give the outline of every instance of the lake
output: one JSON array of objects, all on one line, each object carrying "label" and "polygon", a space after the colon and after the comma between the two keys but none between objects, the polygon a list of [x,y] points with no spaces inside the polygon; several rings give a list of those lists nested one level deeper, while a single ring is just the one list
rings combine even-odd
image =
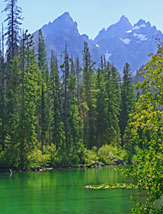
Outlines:
[{"label": "lake", "polygon": [[11,176],[8,174],[0,174],[0,214],[125,214],[130,213],[130,210],[134,204],[129,195],[133,195],[140,200],[144,197],[136,190],[125,190],[121,189],[103,190],[90,190],[84,189],[84,186],[88,184],[99,184],[111,182],[127,182],[120,173],[120,172],[112,167],[103,167],[105,168],[82,169],[57,169],[51,172],[29,173],[16,173]]}]

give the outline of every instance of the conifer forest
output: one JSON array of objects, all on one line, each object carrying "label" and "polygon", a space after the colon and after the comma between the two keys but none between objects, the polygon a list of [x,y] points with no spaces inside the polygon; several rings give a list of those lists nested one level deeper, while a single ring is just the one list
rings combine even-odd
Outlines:
[{"label": "conifer forest", "polygon": [[5,21],[7,28],[2,27],[1,31],[0,48],[0,169],[8,169],[26,171],[38,166],[45,167],[73,167],[88,166],[91,164],[101,164],[109,165],[126,164],[130,166],[124,173],[133,178],[139,189],[145,189],[149,194],[148,200],[145,203],[139,204],[133,209],[133,213],[162,213],[163,207],[156,209],[153,205],[156,200],[160,199],[163,193],[163,71],[163,47],[160,42],[157,53],[153,54],[149,62],[137,73],[143,77],[144,80],[136,82],[130,69],[130,65],[126,62],[122,74],[102,55],[99,64],[95,63],[92,59],[88,43],[84,42],[83,46],[82,59],[72,57],[68,52],[66,41],[63,53],[63,61],[59,62],[53,48],[48,59],[43,35],[41,30],[39,30],[37,44],[34,44],[33,37],[28,31],[21,28],[22,18],[22,12],[16,0],[6,0],[6,7],[4,11],[7,17]]}]

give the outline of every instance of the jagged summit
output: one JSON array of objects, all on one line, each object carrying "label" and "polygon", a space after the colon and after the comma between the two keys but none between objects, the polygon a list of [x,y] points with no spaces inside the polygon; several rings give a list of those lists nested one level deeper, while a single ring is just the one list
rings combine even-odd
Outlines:
[{"label": "jagged summit", "polygon": [[[68,50],[69,54],[76,58],[77,56],[82,60],[83,45],[84,41],[88,42],[91,54],[94,61],[98,64],[101,55],[105,55],[107,61],[108,60],[116,66],[121,73],[124,65],[127,61],[130,64],[132,72],[138,69],[144,64],[148,62],[149,58],[149,53],[155,53],[157,49],[157,44],[155,38],[159,38],[163,41],[163,34],[157,30],[155,26],[151,26],[150,22],[140,19],[136,24],[132,25],[129,20],[125,15],[122,15],[118,21],[107,28],[108,29],[103,28],[94,40],[89,39],[89,38],[86,34],[80,35],[77,24],[72,18],[69,12],[65,12],[60,16],[52,22],[42,27],[42,31],[45,39],[46,48],[48,53],[50,53],[52,45],[55,49],[55,53],[60,57],[65,47],[65,41],[68,46]],[[35,34],[34,32],[35,43],[37,43],[38,30]]]},{"label": "jagged summit", "polygon": [[131,24],[128,19],[125,15],[122,15],[118,23],[123,23],[124,24],[131,25]]},{"label": "jagged summit", "polygon": [[146,28],[150,29],[151,27],[151,23],[149,22],[144,21],[146,20],[140,19],[137,23],[133,25],[133,28],[138,28],[138,29],[142,28]]},{"label": "jagged summit", "polygon": [[66,12],[61,15],[55,20],[54,19],[54,23],[56,21],[63,21],[67,22],[72,23],[74,22],[72,18],[69,13],[70,12]]},{"label": "jagged summit", "polygon": [[148,23],[144,20],[142,19],[141,19],[135,24],[140,25]]},{"label": "jagged summit", "polygon": [[73,26],[74,24],[74,27],[77,27],[77,23],[73,21],[72,17],[70,16],[69,12],[66,12],[64,13],[58,17],[58,18],[53,21],[53,25],[59,25],[63,27],[69,26]]},{"label": "jagged summit", "polygon": [[119,36],[132,28],[132,26],[127,17],[123,15],[117,23],[113,24],[106,29],[108,30],[106,30],[103,28],[99,33],[95,39],[95,40],[97,43],[102,40],[105,39],[111,38],[117,36]]},{"label": "jagged summit", "polygon": [[66,11],[67,12],[65,12],[59,17],[66,17],[71,18],[70,13]]},{"label": "jagged summit", "polygon": [[[84,41],[87,41],[89,44],[92,43],[89,39],[87,35],[80,35],[77,24],[72,18],[69,13],[70,12],[65,12],[52,22],[42,27],[42,31],[45,41],[46,46],[47,54],[50,58],[51,48],[55,49],[55,53],[59,56],[63,55],[63,51],[65,48],[65,42],[67,45],[69,54],[73,56],[81,56]],[[37,44],[38,31],[37,30],[34,34],[35,45],[36,44]],[[60,58],[59,61],[61,61]]]},{"label": "jagged summit", "polygon": [[132,26],[127,17],[123,15],[124,16],[121,16],[120,20],[116,23],[112,25],[110,27],[109,26],[107,30],[108,30],[114,27],[118,27],[123,30],[124,28],[125,30],[131,28],[131,26]]}]

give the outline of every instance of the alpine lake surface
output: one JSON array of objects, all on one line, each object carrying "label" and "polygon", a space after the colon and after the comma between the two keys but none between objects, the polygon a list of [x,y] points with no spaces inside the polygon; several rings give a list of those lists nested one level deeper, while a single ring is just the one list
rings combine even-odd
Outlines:
[{"label": "alpine lake surface", "polygon": [[137,190],[129,189],[117,189],[95,190],[84,189],[84,186],[90,184],[115,183],[124,183],[129,182],[120,174],[119,170],[115,170],[116,167],[110,167],[75,169],[55,169],[54,171],[44,172],[13,173],[11,176],[10,173],[0,174],[0,214],[126,214],[131,213],[131,209],[134,205],[134,201],[130,199],[130,195],[142,202],[145,196]]}]

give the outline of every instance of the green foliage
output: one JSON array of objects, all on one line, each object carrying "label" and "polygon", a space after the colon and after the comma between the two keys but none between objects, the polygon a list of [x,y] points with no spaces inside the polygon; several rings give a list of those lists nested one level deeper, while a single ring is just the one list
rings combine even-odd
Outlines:
[{"label": "green foliage", "polygon": [[99,148],[103,145],[101,144],[107,143],[107,133],[108,135],[107,128],[107,100],[106,87],[105,74],[104,70],[98,69],[97,72],[96,88],[97,92],[96,101],[96,137],[96,144],[98,147]]},{"label": "green foliage", "polygon": [[115,164],[116,161],[119,160],[125,161],[127,156],[127,154],[125,150],[120,147],[105,144],[105,145],[98,149],[95,145],[91,150],[85,150],[85,163],[89,165],[90,164],[95,163],[97,161],[103,162],[104,164],[109,165]]},{"label": "green foliage", "polygon": [[28,156],[28,167],[31,168],[38,166],[45,167],[51,166],[55,166],[57,159],[57,153],[56,148],[53,144],[50,146],[44,146],[43,151],[44,149],[44,154],[41,153],[43,152],[36,147]]},{"label": "green foliage", "polygon": [[132,157],[132,161],[134,164],[137,160],[137,157],[142,155],[140,154],[143,154],[143,151],[137,144],[134,148],[134,155],[133,153],[131,159]]},{"label": "green foliage", "polygon": [[149,202],[145,202],[147,203],[138,203],[136,204],[136,208],[133,208],[132,211],[133,214],[143,214],[141,213],[146,214],[162,214],[163,212],[163,208],[159,209],[161,210],[154,208],[152,208],[154,207],[150,205]]},{"label": "green foliage", "polygon": [[[4,61],[4,54],[0,53],[0,155],[1,167],[13,167],[21,169],[28,169],[37,165],[44,166],[73,166],[86,163],[87,164],[100,160],[106,163],[111,163],[118,158],[124,159],[123,152],[119,147],[121,142],[120,135],[119,121],[120,107],[120,84],[118,71],[101,57],[101,67],[96,69],[90,55],[88,44],[84,42],[83,59],[83,63],[81,67],[78,57],[75,64],[73,58],[70,58],[66,47],[64,61],[60,67],[63,75],[59,72],[57,58],[52,50],[50,66],[46,62],[46,48],[42,32],[39,29],[38,36],[38,45],[36,52],[34,50],[33,37],[25,31],[19,40],[18,32],[20,23],[16,22],[21,20],[20,14],[21,10],[17,5],[17,1],[10,1],[6,0],[7,4],[5,11],[9,13],[8,21],[7,38],[7,52],[8,60]],[[15,17],[15,24],[9,22],[13,14]],[[111,144],[110,147],[104,144]],[[12,6],[15,10],[11,11]]]},{"label": "green foliage", "polygon": [[105,145],[102,146],[98,151],[99,160],[106,164],[114,164],[114,161],[118,160],[116,159],[120,159],[124,161],[125,161],[127,154],[125,150],[121,148],[116,146],[110,145],[105,144]]},{"label": "green foliage", "polygon": [[161,207],[160,210],[155,210],[154,204],[156,200],[160,199],[163,193],[163,110],[163,72],[163,49],[161,45],[158,50],[157,54],[153,55],[150,61],[145,67],[143,71],[144,81],[138,85],[142,90],[143,92],[136,104],[135,110],[133,114],[131,114],[131,120],[129,124],[131,134],[130,135],[130,141],[132,145],[137,145],[138,154],[134,158],[136,164],[132,165],[128,173],[135,180],[137,184],[140,189],[146,189],[149,195],[148,199],[146,203],[140,206],[138,205],[136,209],[134,209],[133,213],[161,213]]},{"label": "green foliage", "polygon": [[134,86],[132,82],[132,75],[130,69],[130,67],[128,63],[126,63],[124,67],[123,74],[123,81],[121,87],[121,104],[120,119],[119,124],[121,132],[122,144],[122,146],[127,146],[123,144],[125,143],[123,139],[125,131],[129,117],[129,115],[131,112],[135,104],[136,98],[135,100]]},{"label": "green foliage", "polygon": [[41,30],[39,30],[38,37],[38,64],[41,74],[41,97],[40,95],[39,105],[38,109],[40,113],[39,123],[40,127],[40,135],[41,135],[39,140],[41,141],[41,149],[43,154],[43,149],[45,142],[45,137],[47,129],[48,129],[47,124],[49,123],[48,112],[48,104],[47,104],[49,96],[48,91],[48,82],[49,78],[48,71],[46,67],[46,55],[44,39]]},{"label": "green foliage", "polygon": [[12,145],[8,147],[5,150],[0,153],[0,168],[17,168],[19,167],[20,159],[19,153],[19,149],[17,145]]},{"label": "green foliage", "polygon": [[84,160],[85,158],[85,164],[88,165],[94,163],[95,161],[99,161],[99,156],[98,158],[97,152],[97,150],[98,152],[97,147],[94,146],[92,149],[93,150],[90,150],[86,149],[85,151],[85,155]]},{"label": "green foliage", "polygon": [[107,137],[106,135],[107,143],[109,144],[113,143],[116,145],[120,145],[121,141],[120,136],[119,119],[120,107],[120,84],[118,78],[118,73],[115,67],[113,66],[108,65],[106,75],[107,80],[106,85],[106,90],[107,96],[105,100],[106,100],[107,110]]},{"label": "green foliage", "polygon": [[41,150],[36,149],[32,151],[28,156],[28,167],[31,168],[35,167],[36,166],[43,166],[45,167],[49,165],[50,159],[50,155],[46,154],[42,154]]},{"label": "green foliage", "polygon": [[51,142],[55,145],[57,149],[62,146],[65,140],[64,131],[64,126],[62,117],[61,104],[61,86],[58,69],[57,66],[57,59],[52,50],[51,57],[50,74],[49,81],[49,85],[48,83],[49,89],[49,123],[48,130],[50,142]]},{"label": "green foliage", "polygon": [[7,37],[7,42],[6,40],[7,48],[7,60],[9,61],[13,59],[18,53],[19,35],[21,22],[22,20],[21,13],[22,11],[20,7],[18,7],[17,2],[17,0],[12,1],[10,0],[6,0],[6,6],[4,10],[7,14],[7,19],[6,17],[5,22],[7,22],[7,31],[5,34]]},{"label": "green foliage", "polygon": [[95,144],[96,130],[96,92],[97,94],[96,86],[95,73],[94,64],[92,61],[89,49],[88,44],[87,42],[84,42],[83,59],[83,69],[82,88],[82,93],[83,91],[82,98],[82,104],[83,126],[83,139],[86,146],[90,149]]}]

